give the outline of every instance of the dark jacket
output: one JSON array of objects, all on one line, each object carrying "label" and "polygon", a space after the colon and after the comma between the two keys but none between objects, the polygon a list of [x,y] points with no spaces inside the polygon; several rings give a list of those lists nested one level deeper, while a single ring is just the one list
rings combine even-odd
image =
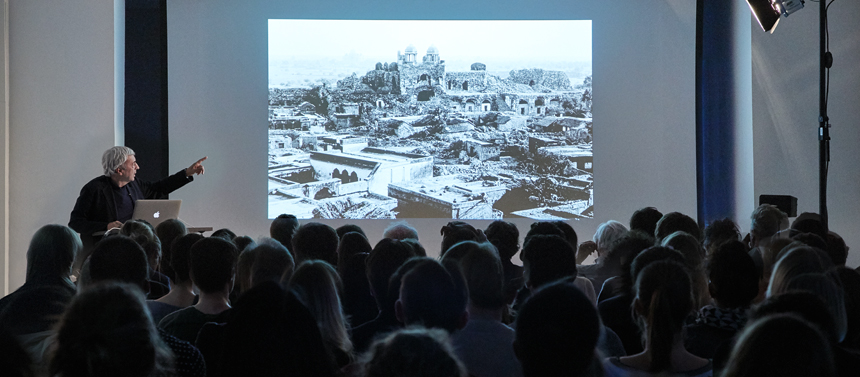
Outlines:
[{"label": "dark jacket", "polygon": [[[112,190],[113,184],[109,176],[101,176],[91,180],[82,189],[70,216],[69,227],[84,236],[89,236],[95,232],[107,230],[107,224],[117,220],[117,213]],[[161,198],[192,181],[194,177],[186,177],[184,169],[175,174],[156,182],[151,182],[136,180],[128,183],[129,193],[133,200]]]}]

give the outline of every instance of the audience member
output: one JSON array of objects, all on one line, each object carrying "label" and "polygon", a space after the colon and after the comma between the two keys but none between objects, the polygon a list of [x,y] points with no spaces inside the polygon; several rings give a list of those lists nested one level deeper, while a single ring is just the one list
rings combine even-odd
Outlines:
[{"label": "audience member", "polygon": [[234,280],[236,260],[236,246],[222,238],[214,237],[209,237],[195,243],[190,249],[190,278],[199,291],[199,300],[195,305],[176,311],[164,317],[159,324],[160,328],[182,340],[194,343],[201,327],[208,322],[214,322],[221,323],[225,322],[229,314],[230,305],[228,299]]},{"label": "audience member", "polygon": [[31,357],[19,343],[17,338],[4,329],[0,329],[0,370],[4,371],[4,376],[11,377],[35,377],[36,375],[33,370]]},{"label": "audience member", "polygon": [[317,321],[324,343],[330,353],[334,355],[337,367],[342,368],[353,361],[353,348],[349,335],[349,324],[343,311],[339,294],[341,287],[341,282],[334,268],[326,262],[318,260],[308,260],[299,265],[289,282],[289,288],[306,306]]},{"label": "audience member", "polygon": [[405,262],[416,255],[406,242],[389,239],[382,239],[376,245],[367,258],[366,263],[366,276],[370,286],[370,291],[376,302],[378,310],[378,314],[376,318],[353,329],[352,336],[352,341],[357,352],[364,352],[378,334],[382,334],[400,327],[395,311],[395,303],[399,297],[401,275],[394,277]]},{"label": "audience member", "polygon": [[403,243],[411,247],[412,248],[414,253],[418,256],[426,257],[427,256],[425,248],[422,246],[420,242],[416,239],[407,238],[407,239],[402,240]]},{"label": "audience member", "polygon": [[577,276],[576,255],[572,246],[564,239],[557,235],[534,234],[527,237],[521,256],[524,266],[524,276],[525,288],[518,294],[516,308],[520,307],[531,292],[546,284],[562,279],[569,279],[586,294],[592,302],[596,304],[596,294],[590,280]]},{"label": "audience member", "polygon": [[657,224],[663,215],[660,211],[653,207],[646,207],[638,210],[633,213],[629,221],[629,228],[631,231],[636,230],[643,232],[654,237]]},{"label": "audience member", "polygon": [[488,243],[479,244],[473,241],[464,241],[453,246],[445,256],[446,260],[453,257],[455,249],[467,250],[455,260],[465,279],[469,294],[469,299],[467,309],[469,317],[465,327],[453,334],[451,342],[457,356],[464,364],[471,375],[478,376],[521,376],[521,368],[515,356],[511,345],[514,339],[514,330],[501,322],[508,303],[504,295],[504,277],[502,265],[495,247]]},{"label": "audience member", "polygon": [[[106,282],[118,282],[136,285],[143,293],[149,286],[146,272],[148,267],[146,255],[137,243],[125,236],[112,236],[102,240],[97,244],[88,260],[85,264],[79,284],[79,289],[84,291],[93,285]],[[171,349],[175,358],[175,371],[178,376],[205,376],[206,367],[200,351],[189,342],[181,340],[158,328],[158,334],[163,342]]]},{"label": "audience member", "polygon": [[654,245],[654,239],[652,234],[644,233],[638,230],[631,230],[613,245],[602,260],[601,265],[598,270],[598,276],[606,277],[600,289],[598,297],[598,302],[620,295],[627,294],[632,291],[633,280],[630,276],[630,267],[635,257],[641,252]]},{"label": "audience member", "polygon": [[707,266],[709,281],[708,288],[714,304],[704,306],[699,309],[695,323],[686,327],[686,348],[694,355],[712,360],[718,347],[733,338],[746,324],[748,311],[752,301],[758,295],[758,275],[753,261],[747,252],[744,244],[738,240],[732,240],[723,243],[710,254]]},{"label": "audience member", "polygon": [[787,291],[788,283],[796,276],[807,273],[823,273],[832,267],[830,260],[823,251],[804,245],[800,245],[792,246],[790,245],[781,252],[782,256],[778,257],[778,260],[773,269],[767,292],[768,297]]},{"label": "audience member", "polygon": [[827,239],[827,227],[823,224],[820,214],[809,212],[802,213],[792,222],[790,236],[792,237],[798,234],[805,233],[812,233],[823,239]]},{"label": "audience member", "polygon": [[365,233],[362,228],[355,224],[347,224],[336,228],[336,232],[338,237],[342,239],[344,235],[351,232],[355,232],[360,234],[365,237],[367,237]]},{"label": "audience member", "polygon": [[151,313],[154,323],[158,323],[167,315],[180,309],[193,305],[196,296],[193,291],[193,285],[190,276],[189,260],[191,247],[198,241],[205,238],[197,233],[192,233],[181,236],[174,240],[171,246],[171,259],[169,263],[173,272],[173,282],[170,292],[164,296],[154,301],[147,301],[147,305]]},{"label": "audience member", "polygon": [[334,266],[337,266],[337,251],[339,239],[335,230],[331,226],[316,222],[309,222],[299,227],[294,234],[292,240],[292,252],[297,264],[309,260],[316,259],[325,261]]},{"label": "audience member", "polygon": [[237,249],[240,254],[247,249],[256,247],[257,243],[250,236],[245,235],[241,236],[237,236],[231,241],[236,245]]},{"label": "audience member", "polygon": [[250,266],[249,287],[255,286],[265,281],[281,282],[288,281],[293,272],[295,265],[295,261],[287,248],[282,245],[279,241],[269,238],[265,238],[252,250],[253,260]]},{"label": "audience member", "polygon": [[594,362],[596,357],[595,348],[598,342],[600,320],[593,306],[588,299],[577,287],[565,282],[558,282],[542,288],[526,301],[519,313],[516,325],[516,331],[513,347],[522,366],[523,375],[527,377],[562,376],[592,376],[603,375],[593,372],[600,369],[600,364]]},{"label": "audience member", "polygon": [[[599,290],[605,280],[612,276],[607,276],[601,273],[601,266],[606,255],[615,243],[626,235],[628,232],[627,228],[621,223],[614,220],[610,220],[600,225],[597,229],[592,239],[593,244],[591,246],[596,252],[596,258],[594,264],[584,265],[577,266],[578,274],[592,280],[596,289]],[[584,243],[578,251],[580,251],[577,255],[577,263],[581,263],[580,258],[583,253],[582,250],[585,245]]]},{"label": "audience member", "polygon": [[847,332],[847,322],[844,293],[839,282],[835,271],[830,270],[828,273],[809,273],[798,275],[791,279],[787,287],[787,291],[807,291],[813,293],[822,298],[826,305],[829,312],[833,318],[837,335],[836,341],[840,343],[845,339]]},{"label": "audience member", "polygon": [[496,220],[491,223],[484,232],[489,242],[495,246],[498,252],[504,272],[504,291],[505,297],[508,302],[513,301],[517,291],[524,286],[523,271],[523,267],[513,264],[512,259],[519,251],[519,232],[515,224],[501,220]]},{"label": "audience member", "polygon": [[342,275],[342,268],[345,264],[345,261],[356,254],[367,253],[371,252],[372,248],[368,240],[363,234],[356,232],[349,232],[339,236],[339,241],[337,249],[337,258],[338,256],[337,267],[338,273]]},{"label": "audience member", "polygon": [[370,284],[366,274],[366,262],[370,253],[358,253],[351,256],[347,259],[339,262],[340,271],[339,272],[343,285],[342,304],[346,315],[352,324],[363,324],[372,320],[378,316],[379,310],[371,292]]},{"label": "audience member", "polygon": [[461,221],[451,221],[441,228],[440,233],[442,237],[440,256],[442,258],[449,248],[455,244],[464,241],[476,241],[480,242],[485,237],[482,232],[479,231],[471,225]]},{"label": "audience member", "polygon": [[[766,246],[776,238],[781,230],[788,228],[789,224],[787,215],[775,206],[771,204],[760,204],[753,212],[751,216],[751,227],[749,237],[749,245],[750,249],[761,246]],[[754,262],[757,257],[753,254]]]},{"label": "audience member", "polygon": [[146,377],[172,374],[174,370],[173,359],[170,349],[165,346],[149,316],[144,304],[144,295],[137,286],[118,282],[105,282],[88,288],[73,299],[59,323],[55,350],[50,366],[50,376],[135,376]]},{"label": "audience member", "polygon": [[14,337],[16,342],[20,344],[28,354],[28,360],[33,362],[32,369],[40,375],[45,374],[48,362],[47,351],[55,334],[55,326],[60,316],[75,294],[75,288],[70,279],[73,264],[82,247],[81,241],[77,233],[64,225],[45,225],[34,233],[27,251],[27,265],[24,285],[0,300],[0,331]]},{"label": "audience member", "polygon": [[705,262],[706,253],[699,240],[687,233],[679,231],[671,234],[663,239],[660,245],[670,247],[679,252],[685,257],[684,265],[687,269],[693,285],[694,301],[694,307],[697,308],[710,304],[711,300],[708,289],[708,282],[705,271]]},{"label": "audience member", "polygon": [[725,218],[720,220],[716,220],[707,225],[704,230],[704,241],[702,243],[707,255],[711,255],[722,243],[729,241],[735,241],[740,240],[740,233],[737,226],[731,218]]},{"label": "audience member", "polygon": [[296,253],[292,249],[292,238],[299,226],[298,218],[291,214],[281,214],[272,221],[269,231],[270,237],[279,241],[282,245],[286,247],[294,254]]},{"label": "audience member", "polygon": [[234,232],[227,228],[224,228],[216,230],[209,237],[220,238],[232,243],[233,241],[237,236]]},{"label": "audience member", "polygon": [[461,273],[458,267],[448,265],[444,266],[439,262],[429,258],[423,257],[411,269],[402,276],[399,299],[395,302],[395,311],[397,318],[404,326],[421,325],[430,328],[440,328],[452,333],[464,327],[469,318],[466,309],[468,292]]},{"label": "audience member", "polygon": [[157,266],[157,270],[168,277],[173,277],[174,275],[170,265],[172,248],[172,244],[174,240],[188,233],[185,224],[181,221],[177,219],[168,219],[155,226],[155,233],[161,244],[161,257],[160,262]]},{"label": "audience member", "polygon": [[126,236],[132,239],[140,245],[146,253],[149,267],[148,274],[148,278],[150,281],[150,288],[146,298],[154,300],[161,297],[169,292],[170,288],[170,282],[169,278],[155,269],[159,264],[161,257],[161,245],[159,240],[150,224],[142,220],[129,220],[124,223],[120,230],[119,234]]},{"label": "audience member", "polygon": [[842,266],[838,266],[835,270],[844,292],[845,305],[847,320],[847,326],[846,337],[842,344],[847,348],[860,352],[860,273],[852,269]]},{"label": "audience member", "polygon": [[700,228],[694,219],[684,214],[677,212],[671,212],[664,215],[657,223],[655,232],[654,234],[657,242],[662,242],[662,239],[677,231],[683,231],[693,236],[700,241],[702,240],[702,233]]},{"label": "audience member", "polygon": [[638,354],[619,358],[608,358],[604,364],[607,376],[621,376],[638,375],[645,371],[655,376],[663,373],[682,374],[688,376],[712,376],[712,365],[710,360],[698,357],[688,352],[683,345],[683,324],[693,308],[692,284],[685,268],[676,262],[668,261],[658,261],[647,265],[638,276],[636,283],[636,296],[633,306],[644,335],[644,351]]},{"label": "audience member", "polygon": [[464,377],[468,376],[466,370],[458,359],[454,355],[448,342],[448,335],[445,331],[437,329],[428,329],[416,327],[397,331],[390,334],[374,343],[367,355],[363,368],[363,376],[370,377]]},{"label": "audience member", "polygon": [[832,352],[828,343],[819,330],[814,326],[795,316],[782,314],[766,317],[752,324],[742,333],[726,367],[723,377],[758,377],[765,376],[794,377],[816,376],[831,377],[836,376]]},{"label": "audience member", "polygon": [[826,241],[827,247],[825,250],[835,266],[845,266],[847,259],[849,249],[842,238],[836,233],[829,230]]},{"label": "audience member", "polygon": [[827,248],[826,240],[817,235],[813,233],[797,233],[791,237],[791,240],[799,242],[826,252]]},{"label": "audience member", "polygon": [[670,248],[658,246],[654,246],[640,252],[630,264],[630,278],[632,282],[629,290],[623,290],[623,294],[611,298],[599,303],[598,308],[603,323],[617,334],[621,340],[627,355],[637,354],[643,352],[642,334],[631,310],[635,296],[635,290],[634,286],[640,272],[648,265],[657,261],[670,260],[683,265],[684,259],[680,253]]},{"label": "audience member", "polygon": [[409,239],[419,239],[417,230],[406,222],[404,221],[399,221],[391,224],[385,229],[383,234],[383,238],[388,238],[400,240]]}]

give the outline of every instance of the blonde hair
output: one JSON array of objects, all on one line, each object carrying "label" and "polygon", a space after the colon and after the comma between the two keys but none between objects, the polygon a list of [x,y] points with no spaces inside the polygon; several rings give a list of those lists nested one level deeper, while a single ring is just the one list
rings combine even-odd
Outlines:
[{"label": "blonde hair", "polygon": [[354,349],[348,333],[349,324],[342,307],[340,296],[342,290],[340,278],[334,268],[326,262],[321,260],[308,260],[301,263],[291,276],[288,288],[294,291],[299,298],[309,309],[317,321],[322,336],[327,346],[336,348],[350,355]]}]

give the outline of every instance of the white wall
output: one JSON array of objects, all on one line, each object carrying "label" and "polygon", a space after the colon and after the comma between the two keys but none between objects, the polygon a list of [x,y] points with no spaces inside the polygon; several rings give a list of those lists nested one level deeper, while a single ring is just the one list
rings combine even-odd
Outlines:
[{"label": "white wall", "polygon": [[102,152],[116,142],[117,119],[121,119],[121,109],[116,108],[122,95],[123,42],[114,30],[124,30],[123,14],[125,1],[83,0],[70,1],[54,0],[9,1],[8,34],[9,101],[8,146],[2,150],[8,154],[8,164],[3,168],[5,189],[2,193],[9,204],[3,214],[9,217],[8,232],[3,231],[3,238],[9,240],[3,254],[8,257],[9,269],[3,272],[9,283],[0,286],[0,291],[8,292],[23,284],[26,265],[26,252],[31,236],[40,226],[51,223],[66,224],[80,188],[90,179],[101,174],[100,159]]},{"label": "white wall", "polygon": [[[755,194],[782,194],[798,197],[798,212],[819,212],[818,156],[819,76],[819,18],[818,3],[807,2],[804,9],[781,21],[773,34],[765,34],[752,19],[753,115],[755,154]],[[853,1],[842,2],[837,1],[829,8],[830,46],[834,61],[830,76],[830,90],[828,111],[832,124],[831,160],[828,184],[828,205],[830,229],[841,235],[853,251],[849,252],[848,266],[856,267],[860,264],[860,147],[860,118],[857,113],[860,102],[860,32],[857,28],[856,16],[860,13],[860,3]]]},{"label": "white wall", "polygon": [[[171,196],[184,200],[182,218],[193,225],[223,227],[255,237],[267,233],[266,186],[267,137],[267,18],[395,19],[593,19],[593,54],[595,149],[595,219],[571,222],[582,239],[590,238],[599,223],[613,218],[625,223],[638,207],[655,206],[664,212],[679,211],[696,217],[695,121],[695,1],[680,0],[637,2],[628,1],[550,0],[525,8],[520,0],[415,2],[363,1],[288,2],[269,0],[187,0],[168,3],[170,155],[172,171],[180,168],[207,154],[206,175]],[[418,219],[409,221],[419,229],[424,244],[434,252],[441,240],[438,230],[448,219]],[[372,244],[376,242],[389,221],[343,221],[326,222],[334,226],[354,222],[366,229]],[[524,235],[531,221],[519,219],[517,224]],[[313,30],[298,36],[313,44]],[[553,36],[563,49],[565,36]],[[475,226],[486,227],[488,221],[475,222]]]}]

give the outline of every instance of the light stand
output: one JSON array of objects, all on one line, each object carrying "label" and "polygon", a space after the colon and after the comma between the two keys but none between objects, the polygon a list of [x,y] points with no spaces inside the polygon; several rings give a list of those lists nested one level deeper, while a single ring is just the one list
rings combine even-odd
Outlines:
[{"label": "light stand", "polygon": [[[830,145],[830,138],[829,131],[830,125],[827,113],[828,89],[829,84],[828,71],[833,62],[832,54],[828,51],[827,8],[830,4],[825,0],[819,0],[820,65],[819,80],[819,130],[818,134],[819,144],[819,213],[824,227],[828,230],[827,195],[827,180],[830,157],[829,149]],[[804,0],[747,0],[750,9],[764,31],[772,33],[779,21],[780,15],[787,17],[792,13],[803,8]]]}]

